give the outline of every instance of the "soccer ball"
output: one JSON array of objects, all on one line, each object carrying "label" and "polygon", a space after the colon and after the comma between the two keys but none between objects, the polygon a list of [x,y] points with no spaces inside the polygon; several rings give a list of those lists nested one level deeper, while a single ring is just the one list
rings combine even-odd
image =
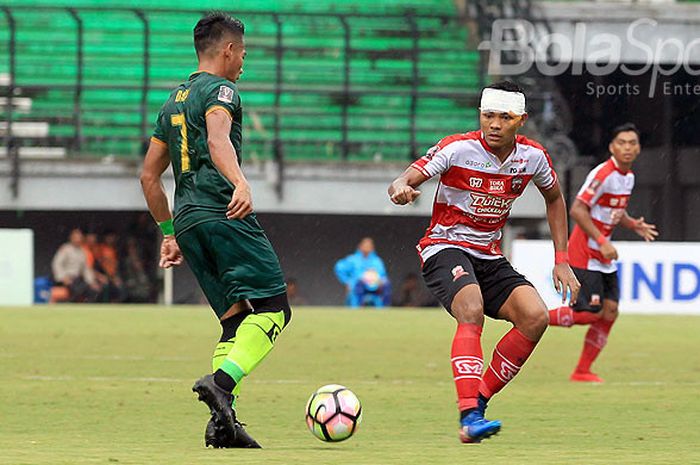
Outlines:
[{"label": "soccer ball", "polygon": [[306,423],[312,434],[322,441],[337,442],[347,439],[354,434],[362,419],[362,408],[359,400],[353,392],[341,385],[332,384],[321,387],[314,392],[309,399],[306,406]]}]

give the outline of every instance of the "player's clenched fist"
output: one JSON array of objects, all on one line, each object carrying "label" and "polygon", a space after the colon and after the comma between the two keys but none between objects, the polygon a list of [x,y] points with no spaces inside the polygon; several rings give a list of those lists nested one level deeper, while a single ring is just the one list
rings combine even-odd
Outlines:
[{"label": "player's clenched fist", "polygon": [[174,235],[168,235],[163,238],[161,246],[159,266],[162,268],[169,268],[173,266],[178,266],[183,262],[183,257]]},{"label": "player's clenched fist", "polygon": [[410,186],[406,185],[390,190],[390,198],[392,202],[398,205],[404,205],[412,202],[422,193]]}]

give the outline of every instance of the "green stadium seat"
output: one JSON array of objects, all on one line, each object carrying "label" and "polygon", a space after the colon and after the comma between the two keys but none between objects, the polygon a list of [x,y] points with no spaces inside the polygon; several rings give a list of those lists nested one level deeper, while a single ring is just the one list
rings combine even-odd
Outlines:
[{"label": "green stadium seat", "polygon": [[[273,158],[275,113],[279,112],[281,142],[286,160],[339,161],[343,154],[343,105],[347,102],[348,161],[377,161],[406,160],[411,154],[411,91],[417,85],[415,149],[422,152],[446,134],[465,130],[475,124],[474,97],[480,86],[478,51],[467,49],[467,28],[435,17],[418,17],[415,22],[419,35],[416,43],[404,13],[454,15],[454,6],[450,0],[316,1],[251,0],[239,2],[249,51],[240,86],[244,107],[244,155],[259,160]],[[49,136],[25,142],[62,144],[71,156],[112,156],[126,159],[141,157],[147,134],[142,134],[144,62],[144,23],[134,11],[94,9],[98,7],[143,8],[150,32],[148,80],[150,87],[146,95],[147,127],[151,126],[169,91],[196,69],[196,58],[191,41],[192,27],[200,15],[191,11],[157,11],[179,7],[166,0],[14,0],[13,15],[17,21],[15,82],[23,98],[31,98],[31,106],[15,107],[15,121],[49,123]],[[277,25],[269,11],[280,12],[284,47],[282,85],[279,108],[275,107]],[[334,13],[371,13],[371,17],[348,17],[347,24],[351,32],[349,94],[344,93],[346,50],[342,23]],[[58,8],[41,9],[41,5],[75,7],[84,27],[82,75],[78,67],[77,22],[67,10]],[[7,75],[9,31],[7,21],[0,14],[0,75]],[[206,8],[230,9],[230,2],[210,0]],[[75,144],[76,120],[82,121],[80,151]],[[80,115],[74,114],[79,78],[83,87],[79,98]],[[284,11],[309,12],[316,16],[284,16]],[[414,83],[412,56],[416,53],[418,76]]]}]

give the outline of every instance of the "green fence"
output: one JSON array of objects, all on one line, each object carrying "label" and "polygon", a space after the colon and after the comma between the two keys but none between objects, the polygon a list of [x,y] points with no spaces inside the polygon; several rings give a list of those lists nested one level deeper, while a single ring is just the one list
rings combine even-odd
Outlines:
[{"label": "green fence", "polygon": [[[478,53],[466,47],[467,31],[451,10],[453,5],[448,1],[412,2],[347,2],[343,12],[329,11],[329,2],[297,2],[303,9],[285,13],[271,9],[290,2],[268,0],[256,2],[256,10],[232,12],[246,23],[247,58],[240,86],[244,107],[244,156],[249,159],[322,160],[407,160],[445,135],[472,127],[476,114],[473,109],[480,82]],[[90,7],[99,2],[73,1],[70,8],[53,2],[46,7],[0,6],[0,91],[5,98],[1,118],[14,129],[3,133],[7,147],[61,147],[70,156],[140,157],[157,112],[169,91],[197,68],[192,42],[192,29],[202,11],[157,9],[163,2],[145,0],[138,3],[140,10],[121,7]]]}]

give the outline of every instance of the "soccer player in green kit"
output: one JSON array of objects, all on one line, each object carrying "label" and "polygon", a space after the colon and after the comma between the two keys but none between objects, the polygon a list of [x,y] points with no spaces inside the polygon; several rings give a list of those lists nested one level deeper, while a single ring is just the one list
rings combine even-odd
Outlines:
[{"label": "soccer player in green kit", "polygon": [[[242,117],[241,102],[235,82],[240,77],[245,56],[244,26],[240,21],[222,13],[212,13],[201,19],[194,28],[194,43],[199,63],[198,70],[172,92],[160,111],[145,159],[141,180],[144,195],[152,215],[162,229],[164,237],[161,249],[160,266],[167,268],[187,261],[222,326],[222,336],[213,354],[213,372],[196,381],[192,389],[211,410],[211,418],[205,431],[205,446],[259,448],[259,444],[245,431],[235,414],[235,402],[243,377],[249,374],[271,350],[278,335],[289,322],[291,314],[279,261],[253,211],[249,185],[240,168]],[[173,219],[160,178],[171,163],[176,183]]]}]

